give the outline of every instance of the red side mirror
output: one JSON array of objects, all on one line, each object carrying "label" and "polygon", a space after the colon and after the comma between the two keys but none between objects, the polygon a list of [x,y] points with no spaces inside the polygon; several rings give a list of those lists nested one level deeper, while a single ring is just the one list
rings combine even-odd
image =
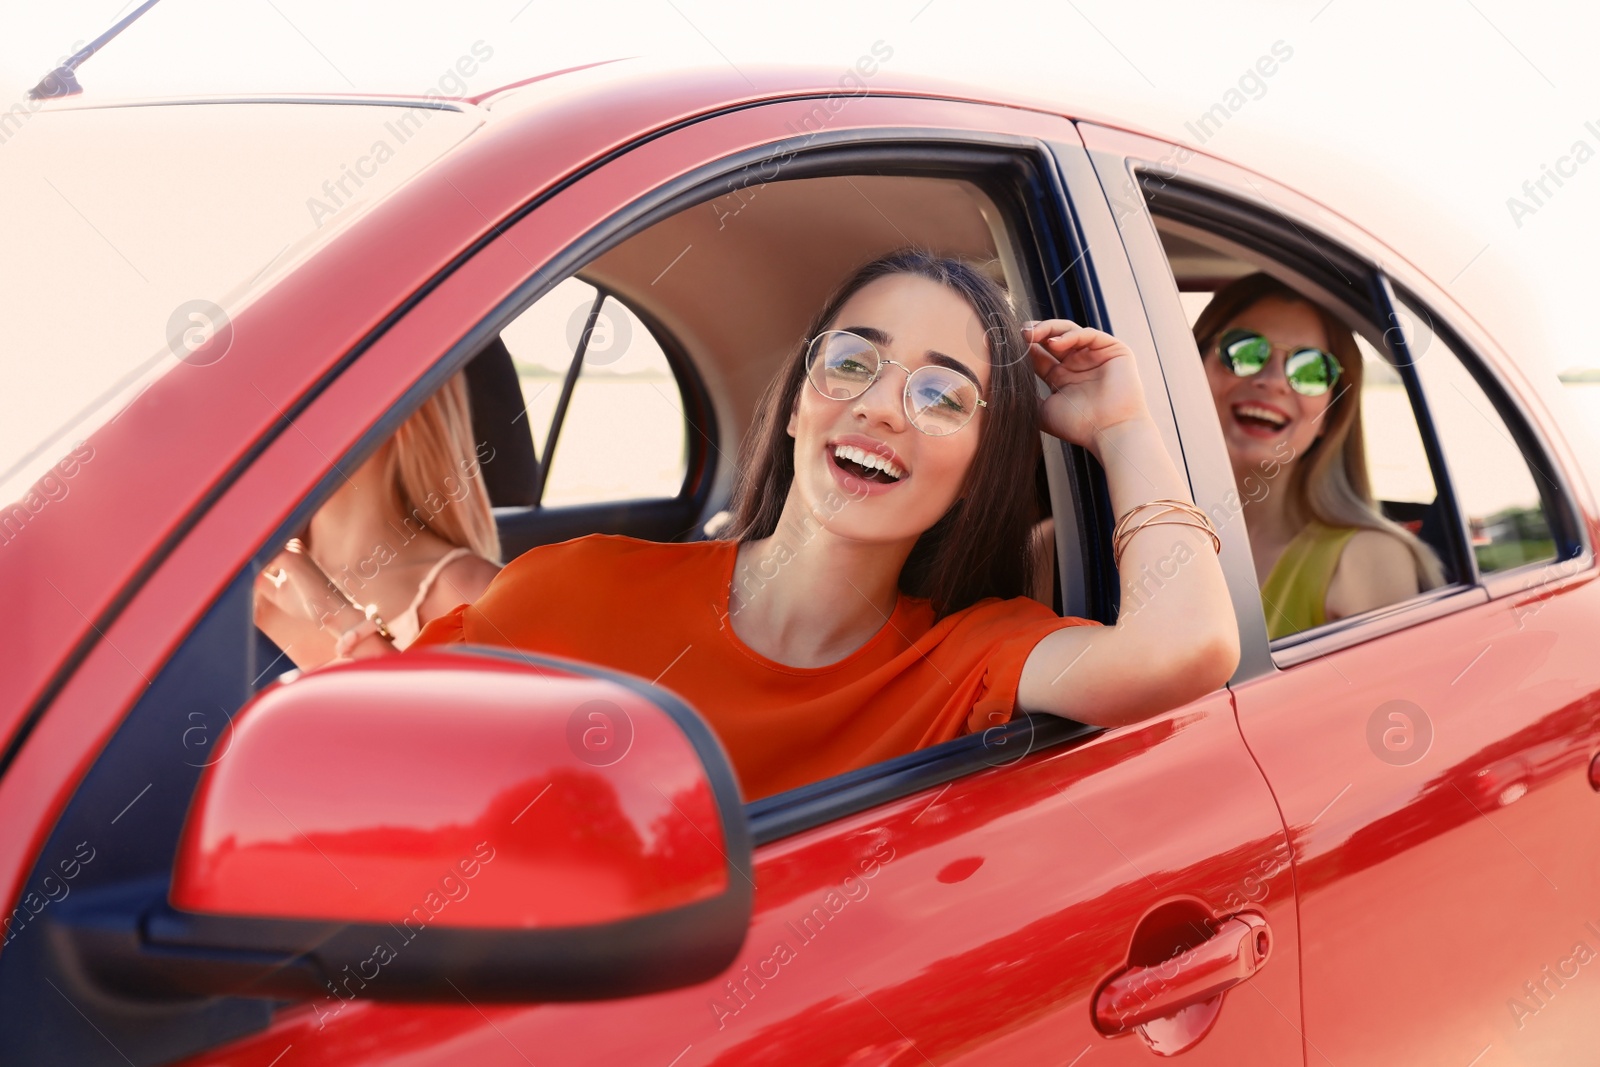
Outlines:
[{"label": "red side mirror", "polygon": [[[158,904],[142,918],[149,944],[164,956],[191,947],[222,966],[189,968],[180,983],[219,992],[411,999],[584,999],[637,994],[707,980],[730,964],[742,944],[752,906],[751,848],[735,778],[719,745],[699,718],[676,697],[628,676],[502,650],[467,649],[457,652],[422,652],[326,669],[267,690],[243,709],[197,789],[179,847],[167,906]],[[254,966],[245,955],[275,957],[273,967]],[[112,969],[131,978],[126,961]]]}]

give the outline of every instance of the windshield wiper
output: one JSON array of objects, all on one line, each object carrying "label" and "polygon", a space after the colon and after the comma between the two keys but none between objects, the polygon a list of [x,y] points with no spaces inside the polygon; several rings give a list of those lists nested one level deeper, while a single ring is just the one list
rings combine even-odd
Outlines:
[{"label": "windshield wiper", "polygon": [[27,95],[29,99],[42,99],[64,97],[81,93],[82,89],[73,73],[79,65],[96,52],[159,1],[147,0],[134,11],[73,55],[61,65],[48,73]]}]

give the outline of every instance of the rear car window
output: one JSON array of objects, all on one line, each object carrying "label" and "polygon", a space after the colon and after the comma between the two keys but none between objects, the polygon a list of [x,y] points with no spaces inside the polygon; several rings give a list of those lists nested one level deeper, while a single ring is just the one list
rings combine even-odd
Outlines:
[{"label": "rear car window", "polygon": [[1448,343],[1434,329],[1430,314],[1418,304],[1402,295],[1397,300],[1411,353],[1468,534],[1470,548],[1479,572],[1485,575],[1559,557],[1545,498],[1557,488],[1527,459],[1502,414]]}]

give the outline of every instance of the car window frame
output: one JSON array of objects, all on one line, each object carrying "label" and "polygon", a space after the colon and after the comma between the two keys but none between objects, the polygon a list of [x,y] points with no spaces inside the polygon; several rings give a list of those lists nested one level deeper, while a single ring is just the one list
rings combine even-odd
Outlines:
[{"label": "car window frame", "polygon": [[[85,700],[99,705],[108,744],[148,741],[128,721],[154,681],[172,677],[195,647],[229,634],[250,634],[248,590],[283,540],[302,526],[341,483],[340,469],[358,465],[491,339],[482,321],[430,362],[366,430],[351,429],[353,444],[326,452],[316,442],[327,429],[320,421],[347,409],[338,399],[372,387],[361,372],[375,375],[387,349],[378,343],[392,326],[406,338],[405,316],[420,308],[441,279],[433,279],[405,302],[405,310],[358,344],[335,371],[318,379],[283,422],[296,432],[273,434],[166,554],[151,563],[149,575],[123,592],[128,606],[109,622],[101,642],[87,652],[84,667],[65,680],[58,701],[42,708],[34,752],[19,748],[28,774],[39,744],[56,745],[69,716],[76,736],[101,724],[79,722]],[[1040,181],[1017,241],[1035,241],[1024,260],[1046,283],[1028,295],[1042,312],[1075,314],[1092,323],[1100,319],[1062,300],[1092,300],[1073,289],[1082,280],[1070,207],[1053,166],[1058,154],[1072,146],[1050,145],[1036,137],[953,127],[947,130],[922,128],[842,130],[796,138],[817,161],[888,161],[900,166],[923,166],[943,151],[962,165],[1025,158],[1038,167]],[[927,788],[932,773],[941,782],[1009,764],[1034,752],[1095,734],[1099,730],[1054,717],[1022,716],[1010,724],[822,782],[806,797],[788,795],[788,814],[768,816],[764,838],[769,841],[797,832],[804,825],[822,825]],[[606,230],[621,216],[638,220],[669,212],[674,198],[687,198],[771,154],[772,144],[754,151],[717,154],[714,162],[656,186],[607,218]],[[600,237],[623,238],[615,229],[571,241],[499,308],[520,307],[493,320],[503,323],[541,294],[602,252]],[[292,507],[263,504],[260,493],[313,463],[324,471]],[[114,708],[86,676],[129,668],[139,677],[126,685],[128,699]],[[232,648],[249,681],[243,700],[257,693],[256,644],[247,638]],[[101,761],[89,757],[60,786],[68,806]],[[263,514],[274,515],[267,535],[258,548],[237,544],[241,521],[253,530]],[[1062,510],[1062,497],[1076,498],[1077,485],[1051,478],[1052,511],[1069,520],[1074,509]],[[151,637],[129,657],[116,646],[141,625]],[[1075,523],[1057,522],[1057,540],[1075,544]],[[1074,558],[1096,560],[1093,548],[1057,557],[1060,571]],[[746,805],[754,830],[763,814]],[[101,770],[117,776],[128,769],[107,767]],[[45,854],[30,847],[33,863]],[[810,814],[795,817],[803,802]]]},{"label": "car window frame", "polygon": [[[1028,300],[1044,313],[1115,332],[1135,349],[1152,417],[1177,463],[1183,455],[1164,374],[1152,342],[1132,274],[1115,241],[1113,220],[1081,141],[1045,140],[998,132],[920,129],[823,132],[791,139],[796,147],[784,168],[787,179],[861,172],[919,174],[968,180],[982,187],[1016,226],[1012,238],[1035,247],[1013,249],[1032,270]],[[1054,716],[1027,712],[995,727],[746,803],[752,838],[758,846],[872,809],[932,787],[1011,764],[1035,753],[1097,737],[1105,729]],[[789,142],[781,141],[726,156],[689,172],[629,205],[633,218],[598,240],[568,247],[558,258],[564,268],[543,267],[465,335],[352,450],[352,457],[381,443],[386,425],[397,425],[431,394],[418,391],[460,368],[483,344],[550,290],[625,239],[674,213],[707,200],[719,181],[749,171]],[[1113,519],[1104,472],[1088,450],[1041,434],[1057,542],[1057,577],[1062,593],[1061,613],[1115,624],[1120,588],[1110,541]],[[991,179],[974,177],[973,170],[1006,166],[1036,167],[1022,204],[1009,204]],[[296,509],[308,519],[317,493]],[[330,474],[324,491],[336,487]]]},{"label": "car window frame", "polygon": [[[1035,241],[1033,249],[1013,248],[1032,272],[1027,300],[1053,315],[1062,314],[1095,326],[1108,326],[1098,275],[1092,266],[1076,200],[1069,196],[1060,168],[1062,160],[1081,159],[1082,145],[1033,141],[1001,133],[979,134],[963,131],[958,148],[925,138],[930,131],[913,131],[911,142],[867,141],[860,134],[812,135],[785,167],[788,178],[901,171],[970,180],[991,195],[1011,226],[1013,242]],[[1007,765],[1033,753],[1094,737],[1101,729],[1053,716],[1028,714],[983,731],[747,803],[752,839],[758,846],[871,809],[934,786]],[[1057,522],[1057,578],[1063,593],[1062,613],[1114,623],[1117,580],[1109,561],[1110,507],[1103,474],[1086,450],[1041,435],[1052,506]],[[585,258],[586,263],[660,219],[702,201],[718,180],[749,167],[746,161],[739,166],[707,166],[703,179],[617,232]],[[1031,202],[1009,204],[992,179],[973,176],[981,166],[996,172],[1004,164],[1036,166]],[[544,286],[539,295],[568,277],[582,276],[583,263]],[[1097,194],[1086,201],[1089,208],[1104,210]],[[1164,424],[1175,439],[1175,428],[1168,416]]]},{"label": "car window frame", "polygon": [[[1575,555],[1564,560],[1536,562],[1493,575],[1481,576],[1465,544],[1465,521],[1450,489],[1448,526],[1458,526],[1472,578],[1274,641],[1269,639],[1242,522],[1236,539],[1243,542],[1244,559],[1224,559],[1241,622],[1241,662],[1230,684],[1238,684],[1410,626],[1542,585],[1559,583],[1596,565],[1576,504],[1570,475],[1539,427],[1493,363],[1423,297],[1392,256],[1369,239],[1352,241],[1348,226],[1324,225],[1334,216],[1303,211],[1299,196],[1260,176],[1204,156],[1179,178],[1171,160],[1195,152],[1136,134],[1080,123],[1100,178],[1117,211],[1119,229],[1149,305],[1148,310],[1165,359],[1199,365],[1193,335],[1178,299],[1178,292],[1149,201],[1149,193],[1189,195],[1221,211],[1250,216],[1251,223],[1274,235],[1270,246],[1242,245],[1293,273],[1357,272],[1370,283],[1359,287],[1345,279],[1358,300],[1364,295],[1377,315],[1359,311],[1359,304],[1340,300],[1375,326],[1402,322],[1387,294],[1390,285],[1410,295],[1496,406],[1516,440],[1532,471],[1531,443],[1558,490],[1556,516]],[[1445,498],[1450,472],[1430,419],[1425,425],[1415,400],[1421,393],[1415,370],[1386,335],[1391,362],[1406,384],[1441,501]],[[1201,410],[1188,409],[1184,423],[1186,446],[1204,450],[1233,482],[1210,396],[1203,394]],[[1304,263],[1287,262],[1282,249],[1293,248]]]},{"label": "car window frame", "polygon": [[[1494,591],[1478,568],[1449,463],[1406,337],[1395,301],[1391,272],[1380,258],[1365,256],[1320,232],[1312,220],[1290,218],[1278,204],[1252,204],[1236,190],[1183,181],[1174,182],[1142,175],[1139,181],[1148,198],[1154,191],[1169,198],[1176,192],[1207,200],[1222,211],[1254,213],[1254,223],[1274,235],[1251,249],[1259,255],[1294,271],[1274,243],[1312,247],[1340,274],[1364,275],[1372,306],[1370,312],[1349,308],[1377,329],[1389,323],[1382,333],[1390,363],[1404,384],[1439,501],[1447,513],[1446,524],[1459,579],[1403,600],[1268,642],[1275,666],[1286,667],[1495,598],[1511,590],[1527,591],[1526,570],[1546,568],[1564,558],[1527,564],[1503,573],[1517,573],[1510,583],[1496,579]],[[1509,429],[1520,422],[1522,432],[1513,431],[1522,459],[1534,471],[1529,446],[1548,468],[1550,450],[1530,427],[1526,412],[1516,409],[1516,419],[1506,417],[1511,395],[1496,381],[1502,400],[1495,409]],[[1414,305],[1429,317],[1433,330],[1453,337],[1452,354],[1481,386],[1487,370],[1482,356],[1466,346],[1441,315],[1413,294]],[[1573,528],[1570,491],[1563,489],[1564,507],[1550,508],[1552,533],[1566,515],[1565,530]],[[1225,243],[1229,235],[1215,234]]]},{"label": "car window frame", "polygon": [[[923,174],[972,180],[996,199],[1029,275],[1025,297],[1041,311],[1123,331],[1143,324],[1142,312],[1107,322],[1096,263],[1119,264],[1113,251],[1090,252],[1083,227],[1086,215],[1109,216],[1095,186],[1069,197],[1061,163],[1077,164],[1081,184],[1088,169],[1081,145],[986,130],[909,128],[827,131],[794,138],[793,154],[784,167],[786,178],[861,172]],[[358,466],[443,383],[539,298],[620,242],[681,209],[712,199],[729,176],[747,172],[788,141],[722,155],[649,191],[531,274],[489,314],[473,325],[369,427],[255,553],[251,565],[258,570],[268,565],[278,544],[302,526],[343,480],[337,469]],[[1019,716],[1016,721],[779,795],[750,810],[757,839],[771,839],[769,825],[783,825],[789,834],[881,805],[937,783],[955,780],[1097,732],[1069,720]],[[1057,577],[1063,588],[1062,613],[1114,624],[1117,580],[1109,544],[1111,518],[1104,476],[1087,450],[1041,435],[1057,538]],[[1009,166],[1029,172],[1013,192],[1023,199],[1011,204],[998,177]],[[1153,356],[1145,356],[1152,367],[1142,368],[1153,400],[1166,390]],[[1176,425],[1157,401],[1151,410],[1163,432],[1176,441]]]}]

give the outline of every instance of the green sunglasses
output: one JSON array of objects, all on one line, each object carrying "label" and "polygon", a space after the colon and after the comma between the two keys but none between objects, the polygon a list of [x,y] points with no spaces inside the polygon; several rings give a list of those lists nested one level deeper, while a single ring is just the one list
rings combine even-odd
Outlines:
[{"label": "green sunglasses", "polygon": [[[1290,387],[1301,395],[1312,397],[1324,395],[1339,379],[1343,370],[1336,357],[1324,350],[1307,345],[1289,350],[1283,371]],[[1234,329],[1224,333],[1218,343],[1218,352],[1223,365],[1239,377],[1248,377],[1259,373],[1269,361],[1274,348],[1269,339],[1255,330]]]}]

